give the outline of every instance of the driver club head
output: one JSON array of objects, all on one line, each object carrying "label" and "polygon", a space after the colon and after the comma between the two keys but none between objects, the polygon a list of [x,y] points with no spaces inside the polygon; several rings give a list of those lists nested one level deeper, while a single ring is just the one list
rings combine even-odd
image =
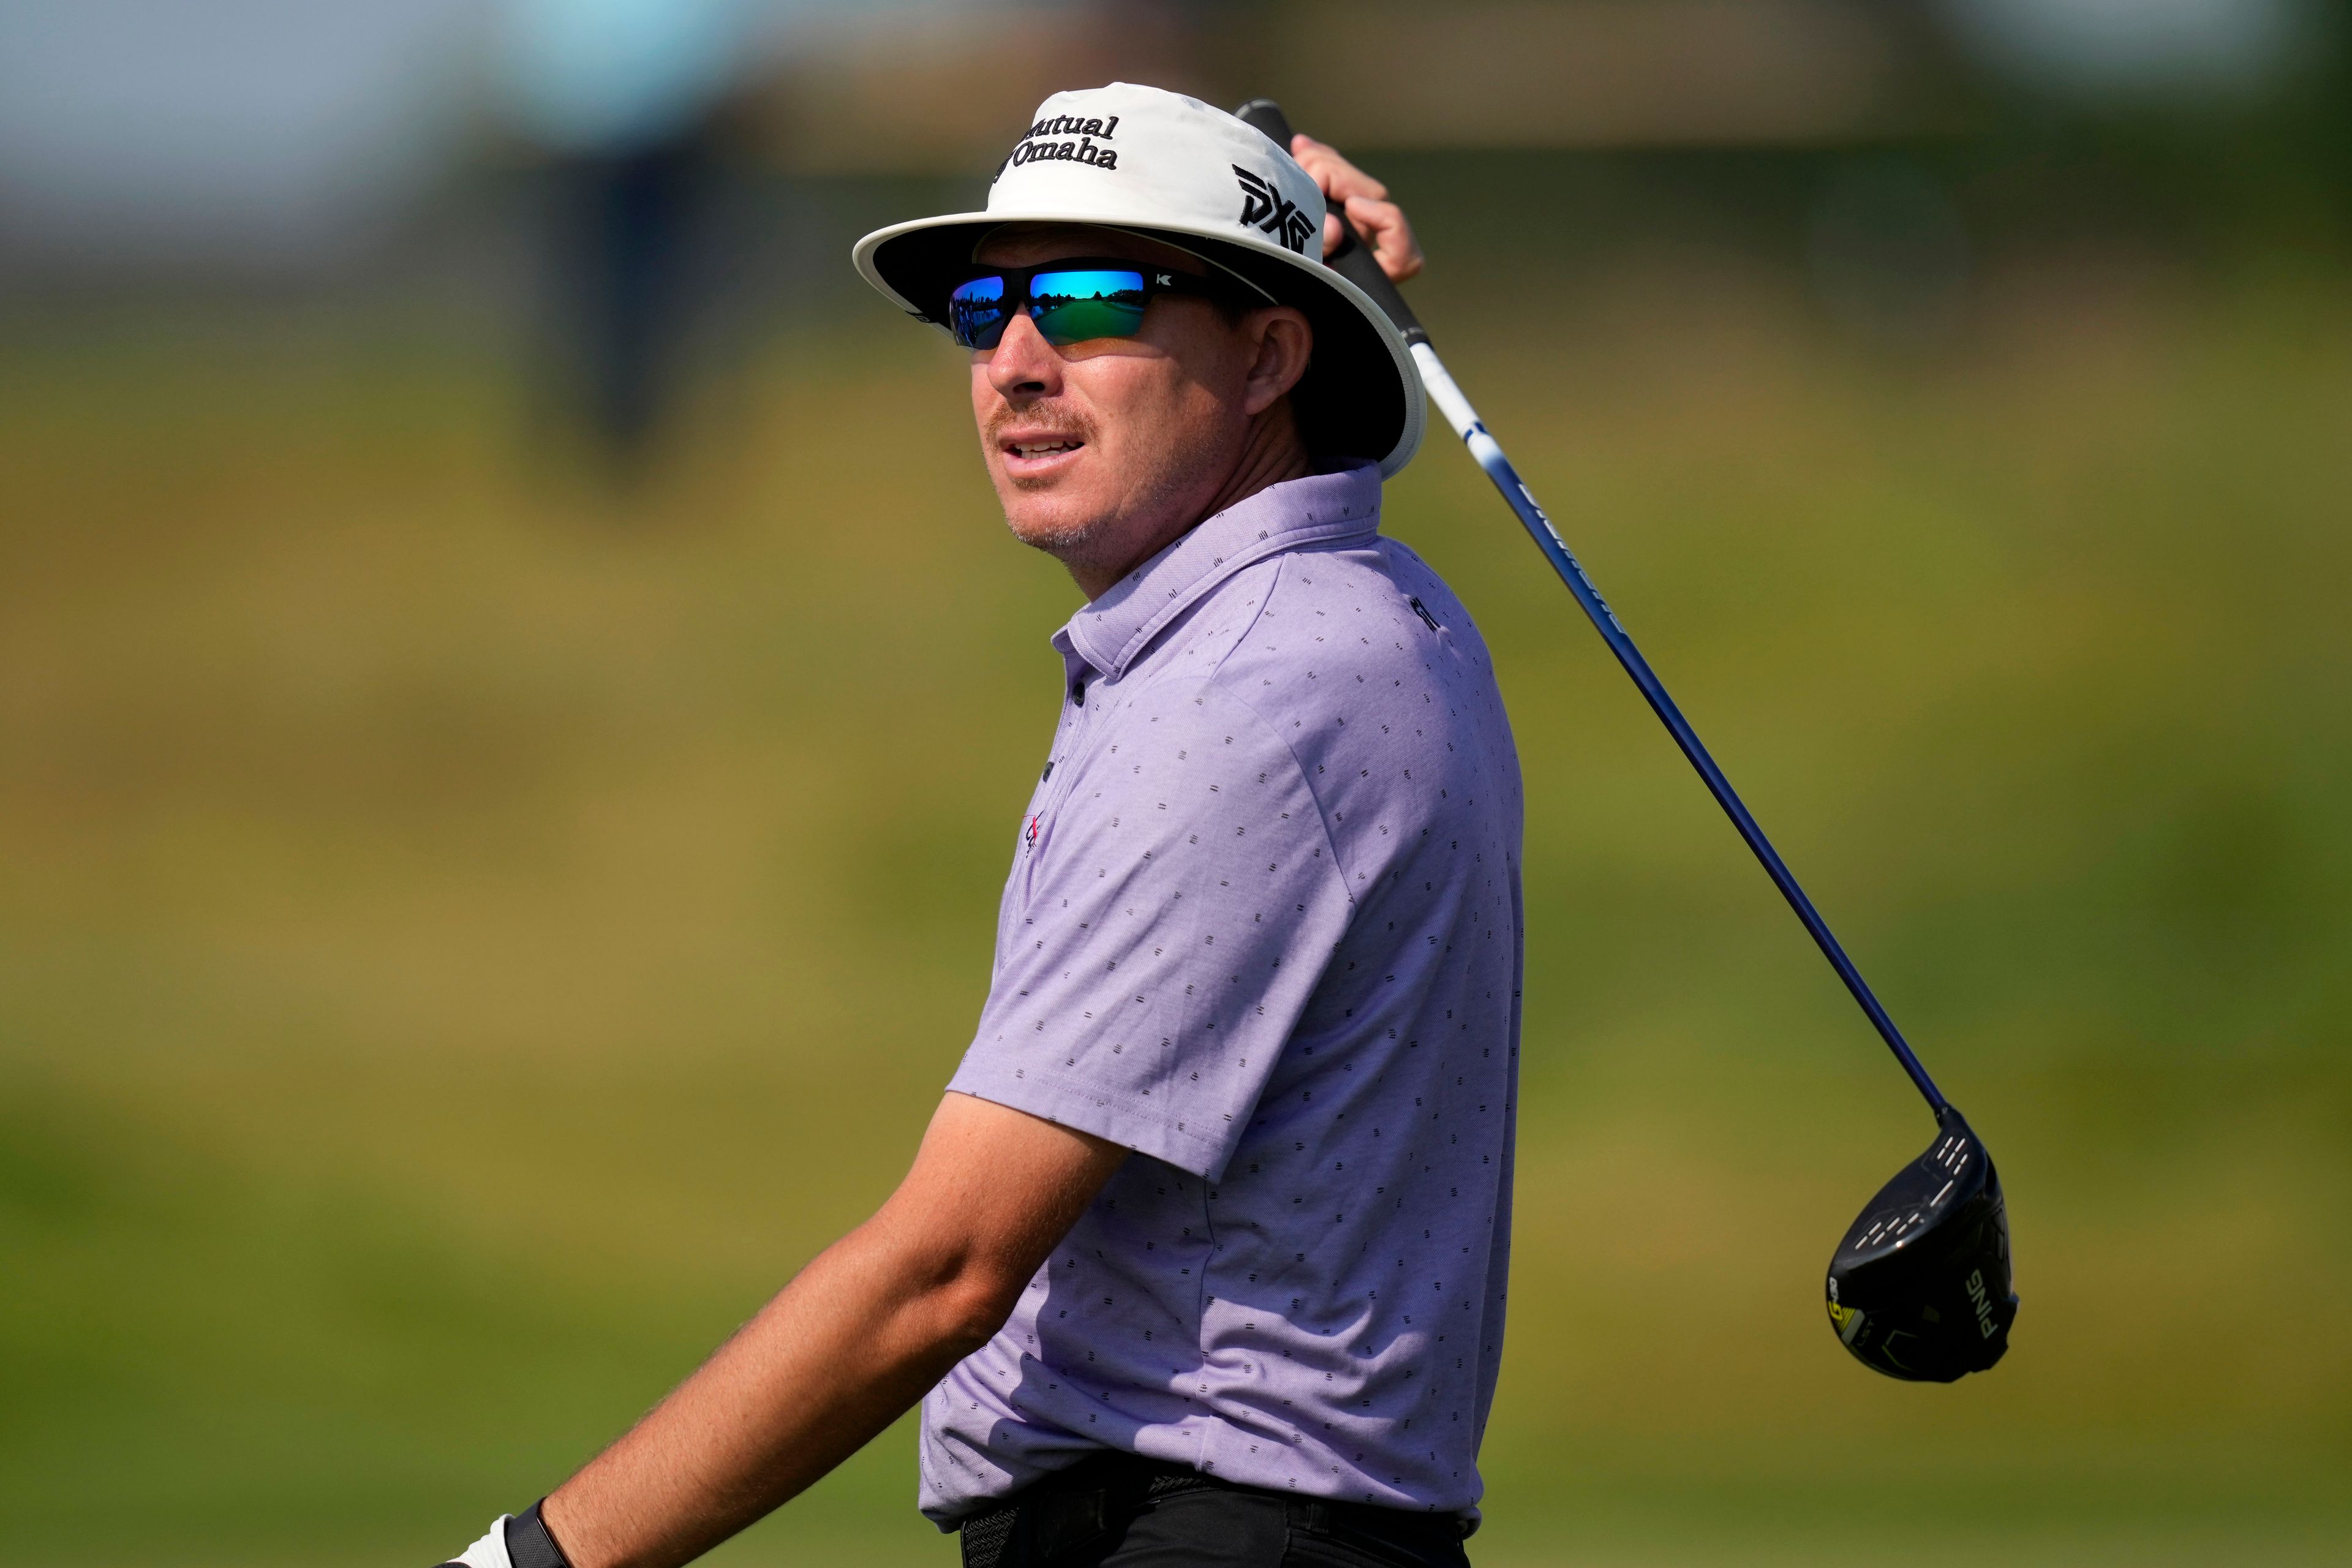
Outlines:
[{"label": "driver club head", "polygon": [[1925,1153],[1888,1181],[1850,1227],[1832,1258],[1826,1285],[1829,1318],[1841,1341],[1858,1360],[1887,1375],[1909,1381],[1952,1382],[1970,1372],[1988,1370],[2002,1357],[2018,1306],[2012,1284],[2008,1225],[2001,1188],[1990,1156],[1958,1110],[1946,1105],[1938,1115],[1939,1133]]}]

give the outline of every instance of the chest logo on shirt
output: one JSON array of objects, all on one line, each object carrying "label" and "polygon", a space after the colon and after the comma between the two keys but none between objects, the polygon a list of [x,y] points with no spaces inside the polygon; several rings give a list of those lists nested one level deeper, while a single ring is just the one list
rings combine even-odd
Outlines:
[{"label": "chest logo on shirt", "polygon": [[1024,844],[1033,850],[1038,837],[1042,823],[1042,813],[1030,816],[1024,834]]}]

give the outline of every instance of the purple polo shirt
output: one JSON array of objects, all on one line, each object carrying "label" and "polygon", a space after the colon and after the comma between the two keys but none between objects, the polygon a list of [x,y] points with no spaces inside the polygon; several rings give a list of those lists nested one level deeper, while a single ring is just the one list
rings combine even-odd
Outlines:
[{"label": "purple polo shirt", "polygon": [[1002,1331],[932,1390],[923,1404],[920,1506],[942,1525],[1104,1447],[1129,1451],[1255,1487],[1417,1510],[1470,1511],[1482,1493],[1475,1458],[1491,1401],[1504,1322],[1519,1013],[1521,789],[1514,747],[1485,645],[1458,601],[1411,550],[1378,533],[1381,485],[1370,464],[1276,485],[1204,521],[1077,613],[1057,636],[1065,689],[1049,763],[1023,819],[1000,915],[992,987],[974,1040],[949,1087],[1112,1140],[1135,1151],[1041,1269]]}]

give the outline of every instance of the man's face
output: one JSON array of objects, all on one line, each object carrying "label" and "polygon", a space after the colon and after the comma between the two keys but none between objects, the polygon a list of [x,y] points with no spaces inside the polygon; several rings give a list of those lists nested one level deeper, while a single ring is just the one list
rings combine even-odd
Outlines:
[{"label": "man's face", "polygon": [[[1233,318],[1208,300],[1162,293],[1152,300],[1137,334],[1053,347],[1024,313],[1015,313],[996,348],[972,353],[971,394],[985,460],[1012,531],[1025,542],[1062,558],[1087,588],[1142,558],[1203,515],[1244,461],[1255,420],[1286,391],[1305,364],[1307,327],[1296,310],[1269,306]],[[982,266],[1022,267],[1078,257],[1130,259],[1159,269],[1208,275],[1207,266],[1181,251],[1139,237],[1081,226],[1007,226],[983,243],[976,258]]]}]

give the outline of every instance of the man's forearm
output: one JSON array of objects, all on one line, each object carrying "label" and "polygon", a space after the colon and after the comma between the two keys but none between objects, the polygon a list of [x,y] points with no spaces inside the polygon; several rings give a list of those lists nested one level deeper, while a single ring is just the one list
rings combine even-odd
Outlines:
[{"label": "man's forearm", "polygon": [[818,1257],[705,1364],[625,1436],[548,1498],[541,1517],[575,1568],[668,1568],[690,1560],[803,1490],[872,1438],[1000,1327],[1023,1287],[1127,1154],[1118,1145],[986,1101],[950,1092],[935,1113],[909,1174],[877,1215]]},{"label": "man's forearm", "polygon": [[804,1489],[876,1436],[992,1332],[1003,1313],[993,1281],[976,1279],[962,1259],[927,1258],[895,1234],[887,1210],[819,1256],[699,1369],[631,1430],[548,1499],[543,1516],[576,1568],[667,1568],[701,1553]]}]

